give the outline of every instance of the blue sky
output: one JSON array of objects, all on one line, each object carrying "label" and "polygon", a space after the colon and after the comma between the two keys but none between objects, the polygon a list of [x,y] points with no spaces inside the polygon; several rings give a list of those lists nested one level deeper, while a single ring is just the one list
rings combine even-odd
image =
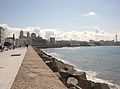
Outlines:
[{"label": "blue sky", "polygon": [[43,28],[48,28],[52,29],[53,28],[64,31],[77,31],[90,30],[94,30],[94,28],[90,28],[95,26],[101,30],[109,32],[118,32],[120,29],[120,11],[119,13],[120,7],[120,0],[0,0],[0,12],[1,10],[0,17],[0,24],[7,24],[14,27],[20,27],[37,26]]}]

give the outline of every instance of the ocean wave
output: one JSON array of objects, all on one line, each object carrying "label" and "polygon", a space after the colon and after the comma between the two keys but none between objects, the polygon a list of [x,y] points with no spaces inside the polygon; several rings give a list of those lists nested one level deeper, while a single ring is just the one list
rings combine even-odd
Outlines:
[{"label": "ocean wave", "polygon": [[70,50],[76,50],[80,48],[81,47],[73,47],[75,48],[71,47],[64,47],[61,49]]},{"label": "ocean wave", "polygon": [[56,53],[49,53],[51,56],[56,57],[60,57],[60,55]]},{"label": "ocean wave", "polygon": [[63,59],[62,59],[60,55],[56,53],[46,53],[52,56],[58,60],[63,62],[67,64],[71,64],[72,65],[70,62]]},{"label": "ocean wave", "polygon": [[85,71],[87,76],[87,79],[90,80],[94,81],[94,82],[107,83],[111,89],[119,89],[119,86],[116,84],[111,83],[110,81],[98,78],[96,76],[98,73],[94,71]]}]

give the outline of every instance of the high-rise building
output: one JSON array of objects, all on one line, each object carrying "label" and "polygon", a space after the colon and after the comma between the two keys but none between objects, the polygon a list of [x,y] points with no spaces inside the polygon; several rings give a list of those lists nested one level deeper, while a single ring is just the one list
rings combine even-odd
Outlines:
[{"label": "high-rise building", "polygon": [[117,41],[117,33],[115,37],[116,37],[116,43]]},{"label": "high-rise building", "polygon": [[2,27],[0,27],[0,44],[3,45],[4,45],[5,39],[5,29]]},{"label": "high-rise building", "polygon": [[21,29],[20,34],[20,38],[23,38],[23,31]]},{"label": "high-rise building", "polygon": [[27,32],[27,38],[30,38],[30,34],[31,33]]},{"label": "high-rise building", "polygon": [[55,38],[54,37],[50,37],[50,44],[55,44]]}]

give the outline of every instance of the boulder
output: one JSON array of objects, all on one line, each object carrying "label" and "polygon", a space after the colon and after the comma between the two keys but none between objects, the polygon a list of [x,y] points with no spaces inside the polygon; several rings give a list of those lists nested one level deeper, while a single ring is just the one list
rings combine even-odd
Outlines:
[{"label": "boulder", "polygon": [[58,66],[58,67],[61,71],[60,72],[64,71],[62,72],[67,72],[71,74],[73,74],[75,71],[74,66],[67,64],[63,63],[65,62],[60,61],[56,61],[56,66]]},{"label": "boulder", "polygon": [[50,69],[54,72],[59,72],[61,70],[56,66],[55,62],[49,62],[51,61],[47,62],[46,63]]},{"label": "boulder", "polygon": [[66,84],[67,88],[70,89],[76,89],[74,85],[72,84]]},{"label": "boulder", "polygon": [[73,84],[66,84],[67,88],[70,89],[83,89],[78,86]]},{"label": "boulder", "polygon": [[77,79],[73,77],[69,77],[67,80],[67,83],[70,84],[77,85],[78,84],[78,80]]},{"label": "boulder", "polygon": [[86,72],[75,71],[73,74],[73,76],[75,76],[79,78],[80,77],[84,79],[88,79],[86,77]]},{"label": "boulder", "polygon": [[67,64],[66,63],[64,69],[68,69],[66,71],[71,74],[73,74],[75,71],[74,66]]},{"label": "boulder", "polygon": [[103,83],[93,83],[92,85],[92,89],[110,89],[108,85],[109,84]]},{"label": "boulder", "polygon": [[83,89],[91,89],[91,82],[88,80],[84,79],[80,77],[79,76],[78,82],[78,86],[82,88]]},{"label": "boulder", "polygon": [[56,61],[56,66],[58,66],[61,70],[65,68],[65,63],[64,63],[61,61]]},{"label": "boulder", "polygon": [[59,72],[54,72],[57,77],[60,78],[61,78],[61,76]]}]

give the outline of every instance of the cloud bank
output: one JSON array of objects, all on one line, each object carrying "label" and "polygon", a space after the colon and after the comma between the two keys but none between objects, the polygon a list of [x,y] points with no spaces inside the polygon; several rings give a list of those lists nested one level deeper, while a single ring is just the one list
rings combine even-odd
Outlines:
[{"label": "cloud bank", "polygon": [[[42,29],[39,27],[33,27],[19,28],[11,27],[6,24],[0,24],[0,26],[4,27],[6,30],[6,37],[12,37],[13,34],[15,34],[15,37],[18,38],[19,36],[20,31],[23,30],[24,32],[25,37],[27,33],[28,32],[33,33],[33,32],[42,37],[46,39],[49,39],[51,37],[55,37],[57,41],[58,40],[75,40],[82,41],[97,40],[95,41],[104,40],[115,40],[115,35],[117,34],[113,33],[101,31],[97,26],[92,27],[94,28],[94,29],[90,31],[91,30],[81,31],[66,31],[68,32],[61,31],[57,29]],[[118,34],[118,40],[120,40],[119,35],[120,37],[120,31]]]}]

